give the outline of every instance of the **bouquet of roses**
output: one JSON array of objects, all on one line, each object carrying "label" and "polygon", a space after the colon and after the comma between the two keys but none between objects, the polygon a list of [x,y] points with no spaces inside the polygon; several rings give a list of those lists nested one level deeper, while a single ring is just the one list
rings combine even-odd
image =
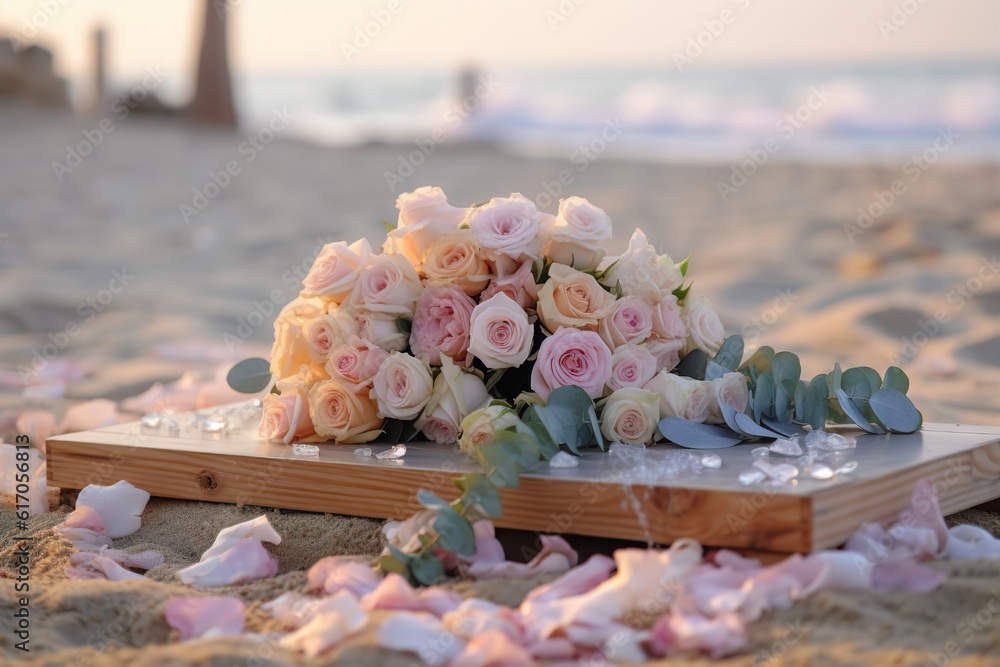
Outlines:
[{"label": "bouquet of roses", "polygon": [[726,340],[722,324],[706,298],[692,296],[683,284],[688,266],[658,252],[640,229],[635,231],[623,255],[607,255],[613,227],[607,213],[578,196],[561,200],[557,215],[543,213],[519,193],[463,209],[451,206],[440,188],[423,187],[398,197],[399,220],[377,254],[366,240],[325,245],[304,280],[301,294],[277,316],[270,366],[279,393],[266,396],[260,436],[274,441],[361,443],[378,438],[392,420],[407,422],[431,440],[445,444],[460,442],[465,452],[511,425],[526,406],[545,406],[556,389],[575,386],[594,402],[583,414],[593,409],[605,439],[632,444],[653,442],[659,420],[674,416],[693,422],[723,423],[722,402],[743,413],[748,401],[747,377],[739,372],[726,372],[707,382],[672,373],[683,357],[696,349],[713,358]]}]

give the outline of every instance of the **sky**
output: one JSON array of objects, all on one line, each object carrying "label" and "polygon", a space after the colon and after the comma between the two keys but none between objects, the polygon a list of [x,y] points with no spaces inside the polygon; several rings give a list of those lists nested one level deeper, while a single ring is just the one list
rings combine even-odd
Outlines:
[{"label": "sky", "polygon": [[[671,67],[695,40],[703,43],[697,65],[772,62],[789,63],[918,61],[997,58],[1000,48],[1000,4],[994,0],[705,0],[696,2],[617,0],[230,0],[230,51],[233,70],[242,74],[296,70],[325,71],[353,68],[453,68],[470,62],[482,67],[582,67],[635,65]],[[55,52],[57,67],[61,74],[78,78],[92,71],[90,32],[100,23],[108,29],[111,77],[128,78],[152,66],[183,74],[194,71],[204,0],[0,0],[0,32],[46,45]],[[372,37],[357,36],[367,28]]]}]

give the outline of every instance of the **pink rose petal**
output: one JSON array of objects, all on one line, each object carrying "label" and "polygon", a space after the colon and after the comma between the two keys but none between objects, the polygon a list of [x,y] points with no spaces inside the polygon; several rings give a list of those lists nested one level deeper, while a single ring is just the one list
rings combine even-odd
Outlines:
[{"label": "pink rose petal", "polygon": [[367,621],[367,615],[358,604],[357,600],[348,591],[341,591],[331,598],[327,598],[311,620],[294,632],[281,639],[279,645],[302,652],[308,657],[312,658],[333,647],[345,638],[361,629]]},{"label": "pink rose petal", "polygon": [[165,610],[165,617],[168,624],[178,632],[181,640],[206,638],[232,634],[239,634],[243,629],[245,613],[244,603],[239,599],[227,597],[186,597],[174,596],[168,600]]},{"label": "pink rose petal", "polygon": [[362,597],[360,601],[362,608],[367,611],[378,609],[394,609],[412,611],[425,611],[439,616],[458,607],[461,599],[455,592],[439,588],[426,588],[415,591],[402,576],[396,573],[388,573],[374,590]]},{"label": "pink rose petal", "polygon": [[310,589],[321,590],[329,596],[341,590],[347,590],[359,598],[375,589],[379,585],[380,578],[373,568],[363,563],[346,558],[338,557],[325,557],[313,565],[308,572],[308,578]]},{"label": "pink rose petal", "polygon": [[86,506],[79,506],[74,511],[67,515],[62,525],[71,528],[85,528],[102,534],[107,526],[104,518],[96,509]]},{"label": "pink rose petal", "polygon": [[464,649],[466,643],[444,628],[439,618],[429,613],[398,612],[388,617],[381,625],[378,632],[378,644],[381,648],[391,651],[407,652],[417,655],[424,663],[436,666],[446,664]]},{"label": "pink rose petal", "polygon": [[526,649],[512,641],[507,635],[497,631],[489,631],[475,637],[465,646],[464,650],[451,661],[449,667],[533,667],[536,663]]},{"label": "pink rose petal", "polygon": [[176,573],[183,582],[198,587],[211,587],[238,584],[262,578],[273,577],[277,572],[277,559],[265,549],[259,538],[249,537],[238,541],[221,554],[215,555],[181,570]]}]

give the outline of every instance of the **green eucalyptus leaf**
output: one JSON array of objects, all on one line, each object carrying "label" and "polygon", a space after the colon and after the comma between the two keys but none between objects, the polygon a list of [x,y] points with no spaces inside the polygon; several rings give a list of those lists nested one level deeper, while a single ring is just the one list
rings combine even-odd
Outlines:
[{"label": "green eucalyptus leaf", "polygon": [[694,422],[674,417],[667,417],[659,421],[658,426],[662,435],[668,440],[684,447],[699,449],[713,449],[730,447],[741,442],[743,437],[727,428]]},{"label": "green eucalyptus leaf", "polygon": [[781,435],[759,425],[747,415],[742,413],[735,413],[734,418],[735,422],[739,428],[739,431],[758,438],[777,438]]},{"label": "green eucalyptus leaf", "polygon": [[792,422],[777,422],[767,419],[762,419],[762,424],[768,428],[786,437],[801,436],[805,437],[806,431],[800,425]]},{"label": "green eucalyptus leaf", "polygon": [[761,346],[745,361],[739,366],[740,370],[753,368],[758,376],[762,373],[771,371],[771,360],[775,353],[774,349],[769,346]]},{"label": "green eucalyptus leaf", "polygon": [[713,361],[717,364],[731,371],[735,370],[739,367],[744,351],[744,342],[742,336],[737,334],[727,337],[713,359]]},{"label": "green eucalyptus leaf", "polygon": [[829,415],[829,407],[827,375],[819,374],[812,379],[806,392],[802,421],[811,425],[813,429],[819,430],[824,427]]},{"label": "green eucalyptus leaf", "polygon": [[842,371],[838,361],[835,365],[834,370],[829,374],[827,374],[828,396],[832,397],[836,395],[836,391],[842,387]]},{"label": "green eucalyptus leaf", "polygon": [[692,378],[698,380],[704,380],[708,362],[708,356],[703,350],[695,349],[687,353],[681,360],[675,370],[678,375]]},{"label": "green eucalyptus leaf", "polygon": [[776,387],[775,394],[775,419],[779,422],[786,422],[791,421],[794,415],[794,408],[793,404],[794,394],[798,381],[790,378],[782,378]]},{"label": "green eucalyptus leaf", "polygon": [[799,380],[793,393],[794,407],[794,419],[800,422],[805,422],[804,410],[805,410],[806,395],[808,387],[808,383],[803,380]]},{"label": "green eucalyptus leaf", "polygon": [[535,413],[535,406],[529,405],[525,410],[520,421],[517,425],[516,428],[519,433],[529,432],[536,441],[539,447],[541,455],[545,460],[551,459],[559,450],[559,445],[553,441],[544,425]]},{"label": "green eucalyptus leaf", "polygon": [[490,481],[497,486],[513,488],[519,488],[519,471],[517,465],[511,459],[507,450],[499,443],[494,441],[482,443],[478,446],[478,459],[483,468],[487,470]]},{"label": "green eucalyptus leaf", "polygon": [[754,395],[754,404],[753,409],[755,422],[759,423],[762,417],[774,417],[774,409],[775,387],[770,373],[765,372],[760,375]]},{"label": "green eucalyptus leaf", "polygon": [[888,430],[899,433],[913,433],[922,426],[922,415],[906,395],[894,389],[883,388],[873,394],[869,400],[869,404],[878,420]]},{"label": "green eucalyptus leaf", "polygon": [[873,390],[868,375],[858,368],[850,368],[842,373],[841,388],[848,397],[865,399],[871,396]]},{"label": "green eucalyptus leaf", "polygon": [[885,373],[883,387],[887,389],[892,389],[905,395],[909,387],[909,381],[904,371],[895,366],[890,366]]},{"label": "green eucalyptus leaf", "polygon": [[734,371],[715,362],[716,361],[709,360],[706,365],[704,377],[704,380],[709,381],[723,377],[726,374]]},{"label": "green eucalyptus leaf", "polygon": [[433,525],[435,531],[438,535],[437,547],[464,555],[474,555],[476,550],[475,545],[475,535],[472,527],[468,520],[463,517],[447,502],[425,489],[419,489],[418,494],[418,500],[425,508],[437,510],[439,514]]},{"label": "green eucalyptus leaf", "polygon": [[462,513],[474,512],[492,518],[502,517],[502,506],[497,487],[482,473],[467,473],[452,481],[463,492],[459,504]]},{"label": "green eucalyptus leaf", "polygon": [[440,560],[430,551],[424,551],[410,561],[409,567],[413,577],[418,583],[425,585],[431,585],[444,575],[444,567]]},{"label": "green eucalyptus leaf", "polygon": [[[874,434],[883,434],[884,430],[868,421],[863,414],[859,406],[855,403],[855,399],[848,395],[844,389],[838,389],[836,393],[839,405],[844,412],[854,423],[867,432]],[[863,401],[867,399],[862,398],[858,401]]]},{"label": "green eucalyptus leaf", "polygon": [[865,366],[857,367],[857,369],[865,375],[868,380],[873,393],[882,387],[882,379],[878,372],[873,368]]},{"label": "green eucalyptus leaf", "polygon": [[752,436],[741,430],[736,420],[736,415],[738,414],[734,408],[725,402],[720,402],[719,406],[726,424],[731,430],[737,434],[748,438]]},{"label": "green eucalyptus leaf", "polygon": [[227,384],[237,392],[251,394],[263,391],[270,383],[272,379],[269,360],[261,358],[250,358],[235,364],[229,371],[227,375]]},{"label": "green eucalyptus leaf", "polygon": [[790,379],[795,383],[800,379],[801,371],[801,365],[799,359],[794,353],[783,351],[775,354],[771,360],[771,374],[777,385],[780,384],[781,380]]},{"label": "green eucalyptus leaf", "polygon": [[[403,576],[409,581],[413,580],[409,567],[406,563],[390,553],[380,556],[378,560],[378,566],[381,571],[385,573],[394,572]],[[390,546],[390,551],[395,551],[401,553],[397,548]]]},{"label": "green eucalyptus leaf", "polygon": [[520,471],[533,467],[540,461],[541,453],[538,444],[532,435],[524,435],[514,430],[507,429],[499,432],[495,436],[495,441],[505,453],[506,457],[516,465]]}]

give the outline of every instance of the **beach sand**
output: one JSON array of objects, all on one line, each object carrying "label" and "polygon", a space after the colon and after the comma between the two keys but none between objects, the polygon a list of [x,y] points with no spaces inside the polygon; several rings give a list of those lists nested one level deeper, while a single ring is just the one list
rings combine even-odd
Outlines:
[{"label": "beach sand", "polygon": [[[826,166],[767,164],[724,203],[715,184],[729,177],[730,165],[665,165],[598,159],[581,172],[566,159],[531,159],[486,146],[441,146],[394,194],[384,177],[412,147],[378,146],[335,149],[277,140],[250,160],[238,151],[244,136],[135,116],[119,123],[71,172],[56,175],[52,167],[101,120],[10,108],[0,112],[0,333],[0,370],[52,369],[48,355],[86,367],[88,375],[70,383],[64,395],[43,386],[27,398],[17,385],[0,388],[0,436],[14,436],[13,416],[29,407],[56,411],[89,398],[125,399],[193,368],[208,374],[217,364],[268,353],[274,313],[297,294],[299,280],[323,243],[365,235],[380,244],[398,191],[439,184],[456,204],[466,204],[517,191],[536,200],[563,170],[574,170],[566,193],[587,197],[611,215],[619,248],[639,226],[678,261],[690,253],[694,293],[709,296],[729,331],[743,333],[749,344],[793,350],[801,357],[805,377],[841,366],[869,365],[880,371],[897,361],[911,377],[911,396],[928,421],[997,425],[1000,421],[1000,277],[994,263],[1000,247],[1000,200],[997,166],[937,164],[912,181],[899,166]],[[28,664],[144,665],[308,664],[302,658],[249,640],[215,639],[192,645],[171,644],[161,611],[168,595],[191,593],[171,578],[176,569],[196,560],[221,528],[258,515],[259,509],[154,498],[146,510],[143,529],[114,545],[134,552],[154,548],[166,555],[166,564],[149,572],[150,582],[68,582],[62,577],[68,546],[52,535],[35,544],[33,567],[33,651]],[[960,652],[948,665],[997,665],[997,622],[967,641],[958,624],[990,607],[1000,572],[995,562],[934,563],[951,574],[946,585],[930,594],[822,592],[754,624],[747,652],[711,665],[930,664],[953,642]],[[275,548],[282,571],[276,579],[220,591],[257,603],[304,584],[303,570],[325,554],[374,555],[381,547],[377,521],[266,509],[284,541]],[[414,657],[379,653],[366,634],[312,664],[414,664]],[[233,160],[241,171],[187,221],[179,209]],[[895,179],[905,179],[905,193],[863,229],[851,225]],[[510,582],[459,585],[460,590],[513,603],[528,589]],[[12,591],[0,585],[0,656],[10,657]],[[12,515],[0,511],[0,565],[10,568]],[[264,614],[252,605],[246,628],[260,632],[272,630]],[[32,518],[31,531],[42,531],[61,521],[64,511]],[[965,514],[963,521],[985,523],[998,535],[995,513]]]}]

